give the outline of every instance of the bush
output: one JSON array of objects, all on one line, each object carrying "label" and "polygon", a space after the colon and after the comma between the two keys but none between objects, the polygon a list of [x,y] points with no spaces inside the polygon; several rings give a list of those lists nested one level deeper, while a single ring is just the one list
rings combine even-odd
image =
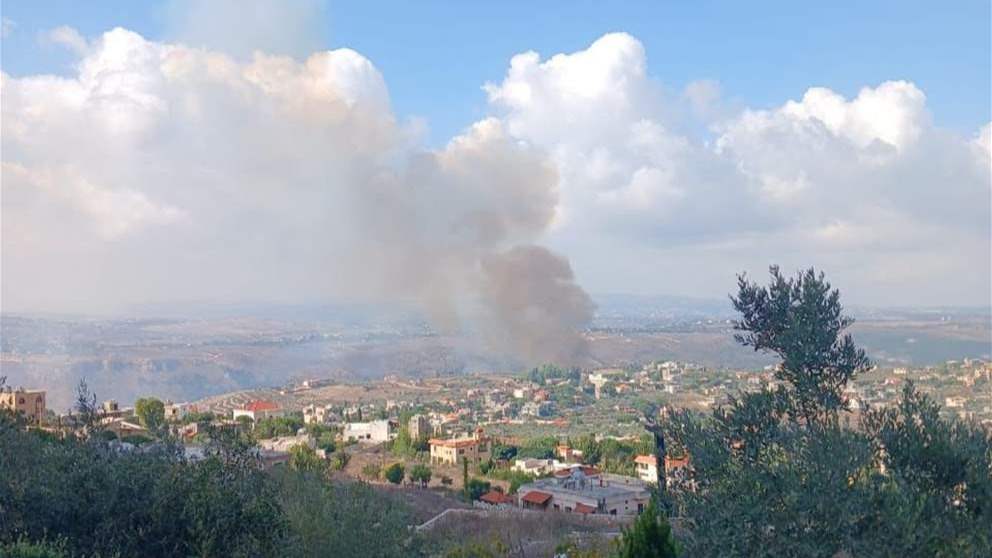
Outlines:
[{"label": "bush", "polygon": [[429,483],[432,477],[432,472],[430,468],[423,464],[416,464],[411,469],[409,475],[411,481],[420,483],[421,487],[426,487]]},{"label": "bush", "polygon": [[391,484],[400,484],[404,478],[405,470],[402,464],[398,463],[394,463],[385,469],[384,476]]},{"label": "bush", "polygon": [[361,472],[363,477],[364,477],[368,480],[378,480],[382,472],[382,467],[378,464],[374,463],[371,463],[364,465]]}]

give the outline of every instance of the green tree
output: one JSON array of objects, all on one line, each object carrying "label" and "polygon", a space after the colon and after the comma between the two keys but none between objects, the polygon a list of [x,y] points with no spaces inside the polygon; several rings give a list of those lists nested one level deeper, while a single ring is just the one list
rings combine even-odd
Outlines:
[{"label": "green tree", "polygon": [[473,478],[466,484],[466,492],[468,501],[473,501],[477,500],[491,489],[491,483],[477,478]]},{"label": "green tree", "polygon": [[734,322],[736,341],[757,351],[772,352],[782,359],[775,372],[776,378],[788,383],[788,389],[783,393],[791,399],[791,410],[808,422],[831,416],[847,408],[843,390],[854,375],[869,369],[871,364],[864,350],[856,346],[851,336],[842,332],[853,323],[853,319],[843,314],[839,291],[832,288],[822,272],[818,274],[811,268],[787,280],[776,266],[770,266],[771,282],[767,287],[750,282],[744,274],[738,276],[738,295],[730,297],[734,307],[742,316]]},{"label": "green tree", "polygon": [[618,558],[676,558],[679,554],[670,526],[665,517],[659,514],[653,499],[630,528],[624,528],[621,535],[617,540],[616,554]]},{"label": "green tree", "polygon": [[399,463],[393,463],[385,469],[384,474],[386,480],[393,484],[400,484],[403,480],[405,473],[405,469],[403,465]]},{"label": "green tree", "polygon": [[135,403],[135,414],[141,424],[151,432],[157,432],[165,422],[165,408],[163,402],[156,398],[139,398]]},{"label": "green tree", "polygon": [[[992,432],[974,423],[940,418],[939,406],[907,385],[899,405],[866,411],[855,428],[844,414],[843,385],[868,365],[863,351],[839,333],[851,322],[840,312],[839,297],[820,276],[809,270],[793,281],[784,280],[773,267],[773,286],[763,291],[741,280],[738,301],[743,313],[741,342],[753,347],[775,347],[783,359],[780,388],[741,393],[705,417],[686,411],[674,412],[658,427],[666,453],[687,454],[691,464],[685,475],[673,479],[672,489],[659,493],[659,501],[670,515],[691,518],[691,534],[682,542],[691,556],[786,556],[830,558],[839,555],[872,556],[992,556],[992,464]],[[807,321],[826,320],[822,327]]]},{"label": "green tree", "polygon": [[471,501],[468,483],[469,483],[468,461],[467,457],[462,457],[462,471],[463,491],[463,495],[466,501]]},{"label": "green tree", "polygon": [[315,450],[304,444],[298,444],[290,448],[290,459],[289,464],[293,470],[317,473],[322,472],[327,469],[327,463],[320,457],[316,454]]},{"label": "green tree", "polygon": [[423,464],[416,464],[410,469],[409,476],[411,481],[419,483],[422,487],[426,487],[429,483],[432,477],[432,470],[427,466]]}]

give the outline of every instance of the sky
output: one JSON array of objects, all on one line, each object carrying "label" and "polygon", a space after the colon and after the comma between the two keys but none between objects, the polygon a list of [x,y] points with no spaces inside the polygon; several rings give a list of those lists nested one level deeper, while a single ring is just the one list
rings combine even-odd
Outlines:
[{"label": "sky", "polygon": [[4,311],[111,312],[168,300],[306,301],[345,297],[419,300],[436,324],[454,327],[467,320],[511,346],[525,341],[507,333],[515,329],[553,331],[586,321],[590,308],[586,292],[724,297],[741,271],[760,278],[768,265],[822,268],[850,303],[873,306],[990,306],[990,133],[990,4],[965,1],[937,9],[927,2],[740,3],[736,2],[553,3],[244,1],[3,1],[2,304]]}]

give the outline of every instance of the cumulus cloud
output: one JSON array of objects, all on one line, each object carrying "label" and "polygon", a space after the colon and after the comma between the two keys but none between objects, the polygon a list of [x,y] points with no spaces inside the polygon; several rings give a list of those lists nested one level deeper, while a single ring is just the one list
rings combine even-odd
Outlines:
[{"label": "cumulus cloud", "polygon": [[[574,284],[567,262],[533,244],[549,225],[557,202],[557,173],[544,153],[509,136],[498,119],[477,122],[439,151],[420,148],[415,132],[396,122],[383,78],[369,60],[349,49],[319,52],[303,60],[257,53],[243,63],[221,52],[153,41],[117,28],[87,43],[74,76],[2,77],[4,310],[107,311],[153,300],[310,300],[339,295],[419,300],[439,327],[470,328],[484,333],[503,352],[529,362],[577,357],[577,332],[591,317],[589,298]],[[505,297],[540,319],[517,321],[500,312]],[[494,273],[498,262],[510,259],[514,274]],[[530,290],[515,290],[501,281],[525,281]],[[558,343],[535,345],[536,337]],[[563,288],[568,296],[550,295]]]},{"label": "cumulus cloud", "polygon": [[[968,139],[934,126],[927,109],[925,93],[909,81],[889,81],[863,88],[852,100],[824,87],[811,87],[800,98],[765,110],[746,109],[727,114],[715,82],[698,81],[686,88],[680,100],[666,94],[664,86],[646,73],[646,54],[639,40],[620,32],[604,36],[584,50],[545,59],[532,51],[514,57],[502,82],[485,86],[491,105],[513,135],[551,152],[563,180],[553,243],[571,255],[580,275],[597,290],[674,291],[686,294],[716,294],[725,291],[734,271],[759,269],[772,262],[794,267],[816,265],[831,270],[862,302],[880,304],[930,303],[989,304],[990,214],[989,127]],[[694,117],[709,125],[709,133],[698,135],[686,121]],[[639,270],[632,274],[615,272],[616,266]]]},{"label": "cumulus cloud", "polygon": [[[647,72],[646,53],[637,39],[622,33],[605,35],[584,50],[545,58],[532,51],[513,57],[503,80],[485,85],[492,113],[437,150],[423,149],[418,126],[397,121],[385,81],[372,62],[353,50],[339,49],[290,58],[257,50],[235,57],[213,48],[149,40],[122,28],[88,40],[64,29],[59,35],[81,55],[72,77],[0,75],[2,114],[3,303],[5,311],[117,311],[139,302],[176,300],[301,301],[343,296],[418,300],[438,328],[476,330],[494,347],[527,361],[572,359],[584,349],[576,333],[592,316],[592,305],[577,281],[596,290],[718,296],[733,285],[733,273],[779,263],[787,268],[814,265],[826,269],[853,301],[876,304],[988,304],[991,125],[966,138],[935,126],[927,110],[925,93],[909,81],[892,81],[866,87],[851,99],[821,87],[770,108],[730,110],[715,82],[700,81],[675,94]],[[538,244],[568,255],[568,261]]]}]

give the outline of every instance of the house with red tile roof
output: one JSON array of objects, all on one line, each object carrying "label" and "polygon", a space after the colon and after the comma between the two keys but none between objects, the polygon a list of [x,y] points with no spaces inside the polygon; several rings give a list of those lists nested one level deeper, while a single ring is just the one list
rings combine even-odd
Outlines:
[{"label": "house with red tile roof", "polygon": [[247,403],[240,409],[235,409],[232,413],[235,420],[242,416],[250,418],[253,422],[264,418],[281,417],[285,415],[285,411],[276,403],[268,400],[255,400]]}]

